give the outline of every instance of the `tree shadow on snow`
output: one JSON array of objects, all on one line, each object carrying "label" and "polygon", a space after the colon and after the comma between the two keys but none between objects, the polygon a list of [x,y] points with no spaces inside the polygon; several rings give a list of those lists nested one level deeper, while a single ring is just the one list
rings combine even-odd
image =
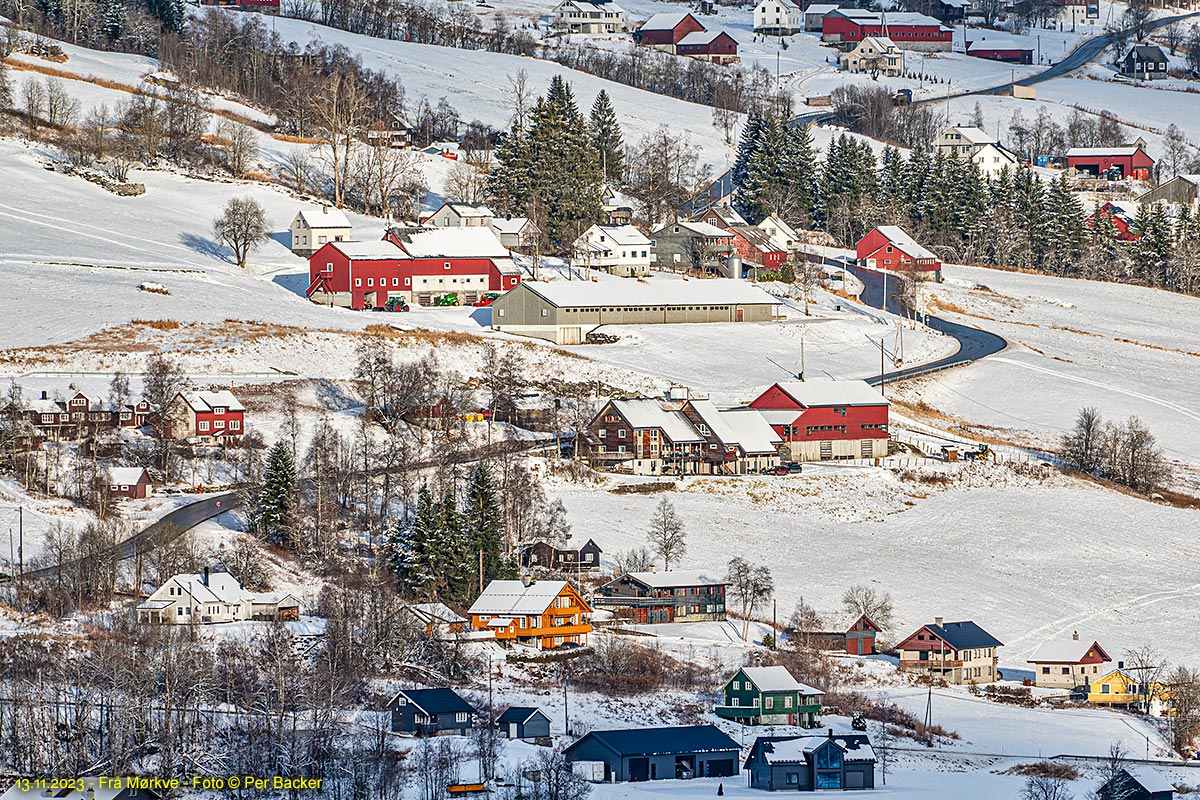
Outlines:
[{"label": "tree shadow on snow", "polygon": [[202,255],[236,265],[236,258],[232,249],[209,239],[190,233],[185,233],[180,236],[181,243],[186,247]]},{"label": "tree shadow on snow", "polygon": [[303,297],[308,287],[308,272],[307,271],[295,273],[280,273],[272,276],[272,282],[292,293]]}]

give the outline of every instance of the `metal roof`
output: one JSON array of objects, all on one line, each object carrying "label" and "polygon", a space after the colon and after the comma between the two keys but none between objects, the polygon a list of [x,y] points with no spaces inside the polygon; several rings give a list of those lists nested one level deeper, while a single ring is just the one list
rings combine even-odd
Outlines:
[{"label": "metal roof", "polygon": [[[674,571],[652,572],[648,571],[626,573],[623,577],[627,577],[651,588],[665,588],[686,587],[710,585],[725,585],[724,577],[717,577],[705,570],[672,570]],[[606,585],[610,585],[621,579],[619,577]]]},{"label": "metal roof", "polygon": [[679,280],[667,278],[654,278],[647,281],[615,278],[611,280],[583,281],[522,282],[519,287],[533,292],[557,307],[577,307],[582,308],[708,305],[712,304],[733,305],[777,305],[780,301],[759,288],[740,280],[724,278]]},{"label": "metal roof", "polygon": [[1106,651],[1093,640],[1071,639],[1073,640],[1049,640],[1042,643],[1028,659],[1028,663],[1045,663],[1076,664],[1083,660],[1091,651],[1096,650],[1102,657],[1104,661],[1111,661]]},{"label": "metal roof", "polygon": [[526,585],[522,580],[493,580],[470,608],[469,614],[501,615],[514,615],[519,616],[543,614],[570,583],[566,581],[534,581]]},{"label": "metal roof", "polygon": [[566,748],[567,753],[590,738],[599,741],[620,756],[660,755],[710,752],[729,752],[738,753],[740,749],[738,743],[713,725],[688,726],[592,731]]},{"label": "metal roof", "polygon": [[947,622],[940,626],[935,624],[924,626],[940,637],[956,650],[1002,646],[1003,643],[985,631],[972,621]]},{"label": "metal roof", "polygon": [[773,384],[799,404],[807,408],[834,406],[865,406],[888,405],[889,401],[874,387],[861,380],[836,381],[832,380],[815,380],[813,381],[783,381]]},{"label": "metal roof", "polygon": [[351,228],[352,225],[345,213],[340,209],[322,205],[319,210],[309,207],[302,207],[296,215],[302,219],[309,228]]},{"label": "metal roof", "polygon": [[891,244],[914,258],[924,258],[937,259],[936,255],[915,241],[908,233],[898,226],[890,225],[883,225],[876,228],[888,239]]},{"label": "metal roof", "polygon": [[797,681],[785,667],[780,665],[756,667],[743,667],[740,671],[745,674],[759,691],[766,692],[796,691],[805,694],[824,694],[822,690]]},{"label": "metal roof", "polygon": [[465,700],[451,689],[447,688],[429,688],[425,689],[410,689],[400,690],[392,700],[403,696],[411,703],[428,714],[457,713],[463,712],[474,713],[475,709]]},{"label": "metal roof", "polygon": [[543,716],[547,716],[537,707],[510,706],[497,719],[497,724],[504,724],[513,723],[524,724],[536,714],[541,713]]}]

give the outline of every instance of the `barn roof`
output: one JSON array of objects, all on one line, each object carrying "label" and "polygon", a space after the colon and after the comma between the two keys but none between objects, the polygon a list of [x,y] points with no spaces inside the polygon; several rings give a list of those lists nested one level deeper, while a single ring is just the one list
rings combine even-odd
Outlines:
[{"label": "barn roof", "polygon": [[661,30],[674,30],[683,20],[693,15],[686,12],[679,12],[675,13],[659,13],[652,16],[641,26],[640,31]]},{"label": "barn roof", "polygon": [[623,279],[613,279],[595,282],[579,281],[525,282],[520,285],[535,293],[557,307],[612,307],[683,306],[697,304],[777,305],[779,301],[759,288],[743,281],[734,279],[697,279],[689,280],[655,279],[646,282]]},{"label": "barn roof", "polygon": [[972,621],[947,622],[941,625],[932,624],[924,626],[944,640],[956,650],[1003,646],[1002,642],[989,634]]},{"label": "barn roof", "polygon": [[913,258],[926,258],[937,259],[936,255],[918,243],[905,231],[901,227],[893,225],[883,225],[876,228],[887,238],[892,245],[900,249]]},{"label": "barn roof", "polygon": [[590,738],[598,741],[620,756],[662,755],[711,752],[738,752],[740,748],[736,741],[712,725],[592,731],[566,748],[566,753]]},{"label": "barn roof", "polygon": [[330,245],[347,257],[354,260],[404,259],[407,254],[389,240],[378,240],[376,241],[342,241],[329,243]]},{"label": "barn roof", "polygon": [[511,253],[501,243],[495,232],[489,227],[469,228],[448,227],[424,230],[410,234],[401,243],[402,250],[415,258],[437,257],[482,258],[494,257],[509,258]]},{"label": "barn roof", "polygon": [[393,697],[393,701],[402,696],[427,714],[459,713],[461,712],[474,713],[475,709],[465,700],[451,689],[447,688],[428,688],[424,689],[411,689],[401,690]]},{"label": "barn roof", "polygon": [[1133,156],[1140,150],[1145,153],[1144,149],[1137,145],[1132,146],[1110,147],[1073,147],[1068,149],[1066,154],[1068,158],[1075,157],[1092,157]]},{"label": "barn roof", "polygon": [[888,405],[889,401],[874,387],[861,380],[836,381],[832,380],[814,380],[812,381],[783,381],[773,384],[799,404],[807,408],[830,406],[867,406]]},{"label": "barn roof", "polygon": [[733,37],[723,30],[705,30],[690,32],[681,38],[677,44],[680,45],[700,45],[709,44],[718,38],[723,35],[728,36],[731,40]]}]

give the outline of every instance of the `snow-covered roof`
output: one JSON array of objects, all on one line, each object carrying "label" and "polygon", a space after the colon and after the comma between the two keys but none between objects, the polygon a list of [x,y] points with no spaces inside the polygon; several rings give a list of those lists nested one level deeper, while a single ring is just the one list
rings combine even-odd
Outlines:
[{"label": "snow-covered roof", "polygon": [[803,11],[807,15],[824,15],[834,11],[839,10],[839,6],[835,4],[811,4]]},{"label": "snow-covered roof", "polygon": [[557,307],[612,307],[671,306],[701,304],[736,304],[745,305],[778,304],[778,300],[757,287],[743,281],[734,279],[653,280],[645,282],[628,279],[594,282],[580,281],[526,282],[521,284]]},{"label": "snow-covered roof", "polygon": [[[919,26],[930,26],[943,27],[940,21],[930,16],[915,12],[888,12],[886,22],[890,25]],[[838,8],[836,13],[861,24],[882,24],[881,13],[859,9]]]},{"label": "snow-covered roof", "polygon": [[725,583],[724,579],[704,570],[671,570],[673,571],[653,572],[649,571],[627,573],[627,576],[651,588],[667,588],[712,585],[721,585]]},{"label": "snow-covered roof", "polygon": [[200,412],[206,412],[218,408],[224,408],[230,411],[245,411],[244,407],[229,390],[220,390],[218,391],[197,391],[181,393],[185,400],[193,411]]},{"label": "snow-covered roof", "polygon": [[771,1],[776,3],[786,9],[796,10],[800,10],[800,4],[792,0],[760,0],[756,7],[760,7],[765,3]]},{"label": "snow-covered roof", "polygon": [[493,217],[494,213],[486,203],[459,203],[449,202],[445,204],[433,213],[435,214],[443,208],[448,208],[454,212],[459,216],[465,218],[478,218]]},{"label": "snow-covered roof", "polygon": [[499,234],[519,234],[529,223],[529,218],[520,216],[518,217],[504,218],[494,217],[489,224],[492,230]]},{"label": "snow-covered roof", "polygon": [[691,31],[678,41],[677,45],[702,45],[710,43],[723,34],[729,35],[726,31],[720,30]]},{"label": "snow-covered roof", "polygon": [[738,409],[718,410],[710,400],[691,400],[690,404],[722,443],[729,445],[738,445],[748,454],[774,453],[782,440],[758,411],[753,409]]},{"label": "snow-covered roof", "polygon": [[518,275],[523,274],[521,270],[511,258],[502,258],[492,257],[492,263],[501,275]]},{"label": "snow-covered roof", "polygon": [[783,381],[776,384],[781,390],[798,403],[805,407],[887,405],[889,401],[878,390],[861,380],[836,381],[832,380],[816,380],[812,381]]},{"label": "snow-covered roof", "polygon": [[136,485],[145,473],[145,469],[141,467],[113,467],[108,469],[109,483],[115,485]]},{"label": "snow-covered roof", "polygon": [[1111,147],[1073,147],[1068,149],[1066,154],[1068,158],[1073,157],[1118,156],[1131,156],[1143,148],[1135,145],[1133,146]]},{"label": "snow-covered roof", "polygon": [[405,253],[389,240],[375,240],[371,241],[343,241],[330,243],[332,247],[351,259],[370,260],[405,258]]},{"label": "snow-covered roof", "polygon": [[899,49],[889,37],[876,37],[870,36],[864,38],[856,48],[865,46],[880,52],[887,52],[894,51]]},{"label": "snow-covered roof", "polygon": [[994,137],[977,127],[969,126],[960,126],[948,129],[943,135],[947,133],[956,133],[962,139],[972,144],[991,144],[997,141]]},{"label": "snow-covered roof", "polygon": [[767,231],[758,226],[746,225],[733,225],[730,230],[741,236],[751,245],[763,253],[780,252],[786,252],[786,246],[775,241]]},{"label": "snow-covered roof", "polygon": [[748,224],[742,215],[735,209],[728,205],[721,204],[710,206],[705,212],[704,216],[710,211],[718,216],[724,222],[729,225],[744,225]]},{"label": "snow-covered roof", "polygon": [[469,613],[519,616],[541,614],[545,612],[569,584],[565,581],[534,581],[526,585],[522,580],[493,580],[470,608]]},{"label": "snow-covered roof", "polygon": [[822,690],[797,681],[785,667],[778,666],[748,667],[743,667],[741,671],[748,677],[760,692],[798,691],[804,694],[823,694]]},{"label": "snow-covered roof", "polygon": [[826,743],[831,742],[842,751],[844,760],[849,761],[875,761],[876,757],[873,750],[865,736],[837,735],[833,736],[813,734],[791,738],[764,738],[755,742],[751,752],[760,751],[766,763],[795,764],[807,763],[808,756]]},{"label": "snow-covered roof", "polygon": [[672,443],[702,442],[703,438],[692,426],[685,416],[680,411],[664,409],[659,401],[654,399],[637,398],[625,400],[614,400],[613,405],[634,429],[660,428]]},{"label": "snow-covered roof", "polygon": [[1152,794],[1163,792],[1169,792],[1173,794],[1176,790],[1174,785],[1168,781],[1157,771],[1147,766],[1127,766],[1123,770],[1145,790]]},{"label": "snow-covered roof", "polygon": [[465,623],[467,620],[439,601],[430,603],[412,604],[404,607],[414,615],[427,622],[456,623]]},{"label": "snow-covered roof", "polygon": [[1028,660],[1029,663],[1043,663],[1076,664],[1083,660],[1093,649],[1097,649],[1105,662],[1111,660],[1105,652],[1092,640],[1085,640],[1073,639],[1071,640],[1049,640],[1041,643]]},{"label": "snow-covered roof", "polygon": [[412,234],[402,244],[403,250],[414,257],[509,257],[510,253],[501,243],[495,232],[489,227],[469,228],[450,227],[426,230]]},{"label": "snow-covered roof", "polygon": [[727,231],[704,221],[678,221],[662,228],[655,232],[655,236],[661,235],[669,229],[675,227],[680,227],[698,235],[709,237],[717,237],[724,238],[732,235]]},{"label": "snow-covered roof", "polygon": [[186,588],[191,592],[193,600],[200,602],[218,602],[237,603],[242,601],[248,594],[237,579],[228,572],[210,572],[206,579],[204,575],[199,573],[186,573],[173,576],[171,580]]},{"label": "snow-covered roof", "polygon": [[936,255],[918,243],[905,231],[901,227],[893,225],[883,225],[876,228],[884,234],[892,245],[914,258],[924,258],[937,259]]},{"label": "snow-covered roof", "polygon": [[672,30],[691,14],[685,12],[677,13],[659,13],[652,16],[641,26],[641,30]]},{"label": "snow-covered roof", "polygon": [[799,418],[803,411],[799,409],[756,409],[766,422],[771,425],[789,425]]},{"label": "snow-covered roof", "polygon": [[298,217],[310,228],[351,228],[352,225],[345,213],[340,209],[322,205],[319,209],[311,207],[302,207],[298,213]]},{"label": "snow-covered roof", "polygon": [[624,225],[593,225],[580,239],[584,241],[602,236],[619,246],[650,246],[652,241],[633,225],[626,224]]},{"label": "snow-covered roof", "polygon": [[1032,51],[1033,47],[1027,42],[1009,36],[999,35],[989,35],[976,39],[968,41],[966,46],[968,55],[972,49]]}]

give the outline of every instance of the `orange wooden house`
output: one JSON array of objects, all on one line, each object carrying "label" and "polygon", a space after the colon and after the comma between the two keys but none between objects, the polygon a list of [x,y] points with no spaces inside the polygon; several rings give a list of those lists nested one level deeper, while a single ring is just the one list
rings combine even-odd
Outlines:
[{"label": "orange wooden house", "polygon": [[477,631],[493,631],[496,639],[505,642],[513,642],[537,649],[549,649],[586,645],[592,628],[590,619],[593,609],[569,581],[493,580],[469,610],[471,629]]}]

